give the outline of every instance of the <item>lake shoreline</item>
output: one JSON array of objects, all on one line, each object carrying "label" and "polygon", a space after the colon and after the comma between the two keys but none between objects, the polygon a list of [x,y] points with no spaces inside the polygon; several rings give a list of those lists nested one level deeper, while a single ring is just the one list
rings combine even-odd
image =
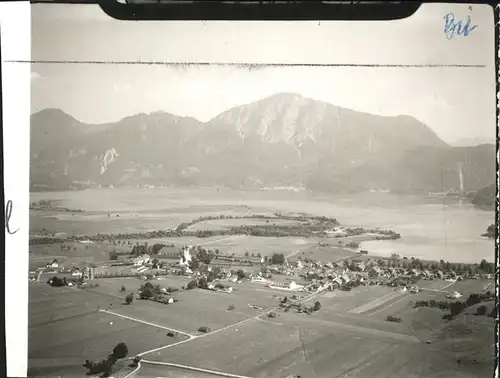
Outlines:
[{"label": "lake shoreline", "polygon": [[[271,213],[284,210],[290,214],[304,213],[337,218],[342,226],[370,228],[392,229],[401,234],[401,240],[382,242],[369,242],[360,248],[367,249],[370,255],[386,257],[396,253],[402,256],[431,260],[462,261],[472,263],[478,262],[483,258],[492,262],[495,253],[494,241],[481,236],[486,228],[494,222],[494,211],[480,210],[470,204],[450,199],[423,198],[407,195],[396,195],[389,193],[369,193],[361,195],[345,195],[319,196],[302,193],[245,192],[226,189],[219,192],[205,188],[181,190],[171,189],[144,189],[129,188],[125,189],[105,189],[65,192],[42,192],[30,193],[31,200],[58,200],[58,206],[68,209],[85,209],[80,213],[60,212],[56,219],[46,219],[43,210],[30,211],[30,234],[36,234],[45,228],[53,232],[80,235],[103,233],[124,233],[173,228],[200,215],[223,213],[238,215],[253,213]],[[85,216],[92,213],[93,217]]]}]

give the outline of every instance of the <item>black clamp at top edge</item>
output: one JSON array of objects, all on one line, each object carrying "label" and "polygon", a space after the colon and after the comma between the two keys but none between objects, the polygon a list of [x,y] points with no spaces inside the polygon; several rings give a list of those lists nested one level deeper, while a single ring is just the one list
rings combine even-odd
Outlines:
[{"label": "black clamp at top edge", "polygon": [[417,11],[422,2],[402,1],[312,1],[212,1],[186,1],[166,0],[162,1],[128,0],[126,4],[120,2],[116,0],[103,0],[98,2],[102,10],[111,17],[121,20],[393,20],[407,18]]}]

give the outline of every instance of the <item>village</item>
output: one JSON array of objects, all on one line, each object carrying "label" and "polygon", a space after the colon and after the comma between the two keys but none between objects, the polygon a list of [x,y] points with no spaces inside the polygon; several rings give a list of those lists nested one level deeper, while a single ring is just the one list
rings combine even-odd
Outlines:
[{"label": "village", "polygon": [[[181,246],[180,251],[173,245],[155,245],[149,248],[147,244],[134,246],[135,257],[125,256],[120,258],[115,255],[110,262],[98,265],[90,264],[84,267],[69,267],[59,263],[56,259],[30,273],[30,280],[35,281],[53,280],[58,278],[68,286],[86,285],[86,281],[97,282],[101,278],[135,277],[144,281],[161,280],[168,276],[184,276],[189,284],[175,290],[188,290],[196,287],[208,290],[230,293],[237,290],[237,285],[247,281],[285,292],[317,294],[322,292],[338,290],[349,291],[358,286],[382,285],[392,287],[397,291],[413,293],[417,293],[423,290],[417,286],[419,281],[443,280],[452,283],[464,280],[493,279],[493,274],[484,272],[475,264],[471,267],[460,267],[460,272],[453,271],[451,264],[443,262],[427,267],[417,259],[400,258],[394,255],[390,258],[369,257],[368,251],[362,250],[348,258],[332,261],[319,261],[299,257],[288,259],[281,254],[263,257],[258,254],[249,256],[221,255],[218,250],[212,251],[199,246]],[[455,291],[447,297],[458,299],[463,295]],[[155,251],[154,256],[140,251]],[[167,294],[165,287],[160,294]]]}]

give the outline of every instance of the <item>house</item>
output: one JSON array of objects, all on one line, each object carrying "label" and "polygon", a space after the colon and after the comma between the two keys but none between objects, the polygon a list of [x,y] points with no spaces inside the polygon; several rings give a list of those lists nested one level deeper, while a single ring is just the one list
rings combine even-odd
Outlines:
[{"label": "house", "polygon": [[382,272],[381,268],[377,265],[374,264],[368,269],[368,273],[372,275],[378,275]]},{"label": "house", "polygon": [[71,276],[76,277],[82,277],[83,273],[80,269],[76,267],[77,268],[72,269],[71,272]]},{"label": "house", "polygon": [[57,259],[53,259],[53,261],[52,262],[47,264],[46,267],[51,268],[58,268],[59,266]]},{"label": "house", "polygon": [[456,291],[454,291],[454,292],[446,296],[448,298],[453,299],[457,299],[463,296],[462,295],[462,294]]},{"label": "house", "polygon": [[431,275],[430,271],[428,269],[424,269],[420,274],[422,277],[429,278]]},{"label": "house", "polygon": [[143,254],[133,259],[133,264],[134,266],[138,266],[146,264],[150,261],[150,256],[147,254]]},{"label": "house", "polygon": [[332,282],[333,285],[335,285],[335,284],[339,286],[339,288],[342,284],[343,283],[341,278],[340,277],[336,277]]},{"label": "house", "polygon": [[354,265],[361,271],[365,271],[366,267],[365,263],[361,261],[362,262],[358,262]]},{"label": "house", "polygon": [[453,279],[455,279],[457,276],[456,271],[455,273],[452,269],[448,274],[447,272],[447,277]]}]

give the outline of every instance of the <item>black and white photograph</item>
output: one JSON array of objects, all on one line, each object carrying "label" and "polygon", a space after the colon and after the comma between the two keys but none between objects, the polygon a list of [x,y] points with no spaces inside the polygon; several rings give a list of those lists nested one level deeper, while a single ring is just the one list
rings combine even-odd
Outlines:
[{"label": "black and white photograph", "polygon": [[424,3],[413,15],[396,21],[128,21],[111,18],[98,5],[36,4],[31,6],[28,334],[28,377],[198,378],[213,377],[254,378],[491,378],[495,368],[495,298],[496,104],[494,9],[485,4]]}]

